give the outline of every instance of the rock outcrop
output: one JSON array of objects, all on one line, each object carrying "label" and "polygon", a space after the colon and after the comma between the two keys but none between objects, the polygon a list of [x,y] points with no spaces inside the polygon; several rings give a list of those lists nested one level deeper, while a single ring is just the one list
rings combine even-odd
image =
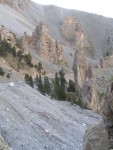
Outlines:
[{"label": "rock outcrop", "polygon": [[4,39],[9,43],[10,43],[13,48],[16,44],[16,41],[15,34],[11,32],[8,31],[4,26],[0,26],[0,35],[3,41]]},{"label": "rock outcrop", "polygon": [[60,31],[62,36],[63,36],[65,40],[71,43],[75,43],[75,44],[77,47],[79,43],[79,45],[84,52],[85,52],[87,56],[89,56],[93,57],[95,54],[94,55],[95,51],[94,47],[92,43],[86,35],[82,29],[82,28],[78,20],[73,16],[70,16],[66,17],[66,18],[60,27]]},{"label": "rock outcrop", "polygon": [[84,150],[108,150],[109,148],[108,134],[106,129],[104,123],[100,123],[102,124],[99,124],[86,130],[85,134],[84,135],[83,144]]},{"label": "rock outcrop", "polygon": [[11,150],[13,149],[9,147],[1,136],[0,137],[0,150]]},{"label": "rock outcrop", "polygon": [[87,66],[86,59],[84,54],[82,50],[81,49],[80,50],[78,45],[78,48],[79,50],[78,50],[75,52],[73,68],[75,81],[75,87],[77,94],[78,92],[79,97],[82,101],[84,105],[85,105],[89,108],[95,111],[99,111],[100,109],[100,103],[98,97],[96,86],[96,83],[93,71],[93,67],[90,63],[89,66]]},{"label": "rock outcrop", "polygon": [[105,94],[104,101],[102,107],[101,113],[103,117],[104,121],[108,131],[110,143],[110,147],[113,148],[113,81],[108,87]]},{"label": "rock outcrop", "polygon": [[93,67],[90,63],[89,65],[86,73],[86,79],[82,89],[81,90],[81,95],[80,95],[82,100],[84,100],[82,101],[88,105],[86,106],[96,112],[99,112],[100,110],[100,103],[99,98],[97,92],[96,83],[93,71]]},{"label": "rock outcrop", "polygon": [[30,7],[31,3],[31,0],[0,0],[0,3],[9,5],[9,6],[17,11],[21,10],[19,9],[26,10]]},{"label": "rock outcrop", "polygon": [[33,32],[31,39],[31,45],[40,56],[45,59],[51,61],[55,63],[59,63],[59,62],[63,61],[64,57],[63,59],[63,47],[61,43],[52,39],[48,32],[47,28],[41,23],[40,22],[39,26],[36,27],[35,32]]},{"label": "rock outcrop", "polygon": [[24,34],[19,41],[20,43],[20,47],[25,54],[28,54],[29,53],[29,49],[30,39],[31,41],[30,35],[29,37],[25,31]]},{"label": "rock outcrop", "polygon": [[75,87],[77,92],[80,93],[80,91],[83,87],[86,80],[86,77],[87,65],[84,53],[82,53],[84,52],[80,50],[76,50],[74,57],[73,70],[74,72],[75,84],[76,82]]}]

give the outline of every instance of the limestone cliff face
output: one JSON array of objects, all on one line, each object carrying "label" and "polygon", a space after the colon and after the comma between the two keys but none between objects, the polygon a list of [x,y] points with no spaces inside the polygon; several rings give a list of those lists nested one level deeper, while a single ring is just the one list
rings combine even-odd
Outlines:
[{"label": "limestone cliff face", "polygon": [[84,51],[78,50],[75,52],[74,59],[73,67],[75,82],[76,84],[75,85],[76,91],[80,93],[80,91],[83,87],[86,80],[86,76],[87,66],[85,56],[83,52]]},{"label": "limestone cliff face", "polygon": [[92,109],[93,110],[97,112],[100,111],[100,105],[99,98],[97,93],[96,82],[93,71],[93,67],[90,63],[89,65],[86,73],[86,80],[84,84],[84,86],[81,91],[81,96],[83,100],[83,102],[86,102],[87,103],[87,107]]},{"label": "limestone cliff face", "polygon": [[31,39],[27,34],[25,31],[24,34],[19,41],[20,43],[20,47],[25,54],[29,53],[29,44]]},{"label": "limestone cliff face", "polygon": [[107,88],[105,95],[104,100],[102,107],[101,113],[103,117],[104,121],[108,131],[109,136],[110,146],[112,149],[113,145],[113,81]]},{"label": "limestone cliff face", "polygon": [[78,21],[77,22],[77,18],[76,20],[73,16],[70,16],[66,17],[66,18],[61,26],[60,31],[61,29],[61,33],[65,39],[66,40],[70,42],[75,42],[75,41],[78,36],[79,33],[80,40],[82,44],[80,45],[83,46],[83,45],[86,46],[89,44],[87,40],[84,32],[83,32],[81,27]]},{"label": "limestone cliff face", "polygon": [[93,71],[93,66],[89,64],[89,66],[87,66],[86,59],[84,53],[80,49],[75,52],[73,68],[75,81],[75,87],[77,94],[78,92],[79,97],[83,102],[83,103],[87,105],[87,107],[95,111],[99,111],[100,109],[100,104],[98,96],[96,87],[96,83]]},{"label": "limestone cliff face", "polygon": [[80,24],[76,18],[72,16],[68,16],[64,21],[61,26],[60,29],[61,34],[64,38],[67,41],[71,43],[71,42],[74,43],[75,43],[76,48],[79,44],[79,46],[86,54],[86,55],[90,56],[94,56],[95,51],[94,47],[92,43],[88,38],[82,29],[81,25]]},{"label": "limestone cliff face", "polygon": [[9,5],[11,7],[17,11],[21,10],[19,9],[26,10],[30,7],[31,1],[32,0],[0,0],[0,3]]},{"label": "limestone cliff face", "polygon": [[63,45],[59,42],[56,40],[52,39],[52,37],[50,36],[46,27],[40,23],[36,28],[32,35],[33,36],[28,36],[26,32],[24,32],[23,37],[22,35],[19,39],[14,33],[8,31],[4,26],[0,26],[0,34],[1,38],[6,40],[6,41],[12,45],[12,47],[16,46],[17,45],[24,53],[25,54],[29,53],[30,48],[31,48],[36,51],[38,55],[39,55],[43,58],[48,61],[52,61],[52,62],[57,64],[62,62],[64,60],[63,51]]},{"label": "limestone cliff face", "polygon": [[3,41],[5,38],[6,41],[12,45],[13,48],[16,44],[15,34],[11,32],[8,31],[4,26],[0,26],[0,35]]},{"label": "limestone cliff face", "polygon": [[63,59],[63,47],[61,43],[57,41],[56,41],[53,39],[52,38],[49,34],[47,28],[41,23],[40,22],[39,26],[36,27],[35,32],[33,32],[31,39],[31,44],[32,46],[39,55],[43,58],[47,60],[49,60],[55,63],[59,63],[59,62],[63,61],[64,57]]}]

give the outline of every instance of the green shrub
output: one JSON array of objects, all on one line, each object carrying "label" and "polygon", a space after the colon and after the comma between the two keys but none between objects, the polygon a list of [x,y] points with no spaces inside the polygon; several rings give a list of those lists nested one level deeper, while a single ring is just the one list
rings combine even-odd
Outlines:
[{"label": "green shrub", "polygon": [[3,76],[4,76],[5,73],[3,69],[2,68],[1,66],[0,68],[0,75]]}]

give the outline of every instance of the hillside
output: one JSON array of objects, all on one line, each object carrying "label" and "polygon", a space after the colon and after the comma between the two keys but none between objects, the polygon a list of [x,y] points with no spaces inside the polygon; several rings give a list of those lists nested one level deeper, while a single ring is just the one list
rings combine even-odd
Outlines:
[{"label": "hillside", "polygon": [[82,150],[83,134],[87,127],[91,125],[97,124],[100,120],[98,115],[91,112],[87,110],[83,110],[76,106],[72,106],[69,102],[59,102],[51,99],[42,95],[27,85],[23,82],[14,82],[14,87],[9,83],[0,84],[0,132],[8,144],[15,150],[19,150],[24,149],[29,150],[33,149],[35,150],[40,149],[44,150],[46,149],[51,150],[55,149],[56,150],[67,150],[71,149],[78,150]]},{"label": "hillside", "polygon": [[[92,128],[86,137],[86,145],[93,143],[92,141],[99,143],[95,134],[100,134],[99,136],[101,139],[101,129],[105,130],[106,139],[109,133],[111,144],[113,140],[112,133],[113,121],[111,116],[112,116],[113,109],[111,104],[112,100],[113,78],[113,19],[98,15],[79,11],[66,9],[51,5],[44,6],[33,2],[30,0],[0,0],[0,148],[4,146],[4,148],[12,150],[70,150],[83,150],[83,137],[86,129],[92,126],[101,127],[100,133],[94,132]],[[98,114],[94,112],[102,113],[103,119]],[[44,85],[48,78],[48,87]],[[68,82],[71,78],[70,87]],[[49,88],[48,96],[46,91]],[[97,124],[101,122],[102,126]],[[108,132],[106,131],[105,126],[107,127]],[[38,87],[41,85],[42,90]],[[69,90],[73,87],[73,91]],[[89,134],[91,134],[91,140],[89,135]],[[49,97],[55,97],[52,99]],[[31,88],[31,83],[33,88]]]}]

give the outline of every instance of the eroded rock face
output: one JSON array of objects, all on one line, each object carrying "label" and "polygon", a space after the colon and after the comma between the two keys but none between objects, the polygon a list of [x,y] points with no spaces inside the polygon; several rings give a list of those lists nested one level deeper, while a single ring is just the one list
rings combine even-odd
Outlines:
[{"label": "eroded rock face", "polygon": [[33,48],[41,57],[47,60],[53,61],[54,63],[58,63],[62,61],[63,61],[64,57],[63,59],[63,47],[61,43],[57,41],[56,41],[53,39],[52,38],[49,34],[47,28],[41,23],[40,22],[39,26],[36,27],[35,32],[33,32],[31,39],[31,44]]},{"label": "eroded rock face", "polygon": [[77,94],[78,92],[79,97],[87,107],[95,111],[99,111],[100,109],[100,104],[98,96],[96,87],[96,83],[93,71],[93,67],[90,63],[88,67],[87,65],[86,60],[84,53],[80,49],[75,52],[73,68],[75,81],[75,87]]},{"label": "eroded rock face", "polygon": [[30,7],[31,3],[31,0],[0,0],[0,3],[9,5],[11,7],[17,11],[21,10],[19,9],[26,10]]},{"label": "eroded rock face", "polygon": [[83,144],[84,150],[108,150],[109,148],[108,134],[106,129],[104,123],[100,123],[102,124],[99,124],[95,126],[88,129],[87,130],[85,133],[83,141]]},{"label": "eroded rock face", "polygon": [[80,24],[77,19],[73,16],[70,16],[66,17],[66,18],[60,27],[60,31],[62,36],[63,36],[65,40],[71,43],[75,43],[75,46],[81,48],[86,54],[88,56],[94,57],[95,50],[93,45],[89,38],[86,35],[82,29],[81,25]]},{"label": "eroded rock face", "polygon": [[8,43],[10,43],[13,48],[16,44],[15,34],[11,32],[8,31],[4,26],[0,26],[0,35],[3,41],[4,38]]},{"label": "eroded rock face", "polygon": [[86,37],[85,33],[83,32],[80,24],[76,18],[72,16],[70,16],[66,17],[66,18],[61,26],[60,31],[61,29],[61,34],[63,35],[64,39],[70,42],[75,42],[79,36],[79,42],[80,40],[82,44],[80,45],[83,46],[88,46],[89,44]]},{"label": "eroded rock face", "polygon": [[20,41],[20,47],[23,51],[25,54],[29,53],[29,44],[31,39],[27,34],[25,31],[24,34],[21,38]]},{"label": "eroded rock face", "polygon": [[103,117],[104,121],[108,131],[110,143],[110,147],[113,148],[113,81],[108,87],[105,94],[104,101],[102,107],[101,113]]},{"label": "eroded rock face", "polygon": [[75,87],[77,92],[80,93],[80,91],[83,87],[86,80],[86,76],[87,66],[85,56],[83,52],[84,51],[78,50],[75,52],[74,59],[73,70],[74,72],[75,84],[76,82]]}]

